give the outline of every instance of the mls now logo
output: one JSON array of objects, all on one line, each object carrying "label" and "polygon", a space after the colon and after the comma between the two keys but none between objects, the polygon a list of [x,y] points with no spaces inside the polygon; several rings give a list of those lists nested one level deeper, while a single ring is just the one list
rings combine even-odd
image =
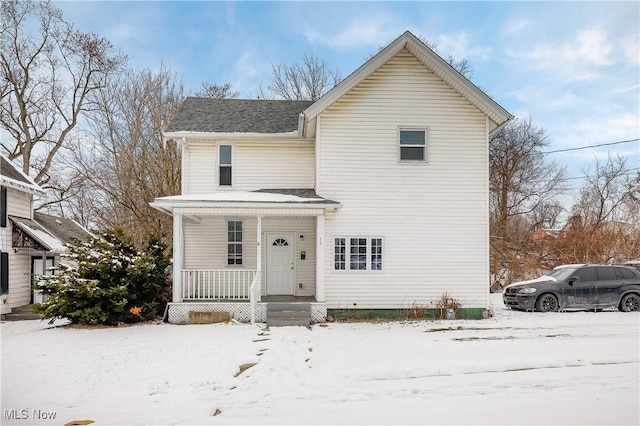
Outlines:
[{"label": "mls now logo", "polygon": [[54,411],[47,411],[35,409],[31,410],[27,409],[5,409],[3,413],[4,419],[9,420],[24,420],[28,419],[41,420],[48,420],[55,419],[57,413]]},{"label": "mls now logo", "polygon": [[4,412],[4,419],[11,420],[21,420],[28,419],[29,417],[29,410],[27,409],[11,409],[9,410],[5,409]]}]

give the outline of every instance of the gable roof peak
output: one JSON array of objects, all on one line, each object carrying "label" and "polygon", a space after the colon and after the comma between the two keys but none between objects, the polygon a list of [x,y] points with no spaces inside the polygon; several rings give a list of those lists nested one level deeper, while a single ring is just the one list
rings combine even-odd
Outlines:
[{"label": "gable roof peak", "polygon": [[303,112],[304,117],[302,134],[307,135],[307,127],[316,117],[357,85],[376,71],[405,48],[424,65],[443,81],[457,91],[471,103],[487,115],[491,122],[490,131],[494,130],[510,120],[513,116],[482,91],[412,33],[407,30],[381,50],[324,95]]}]

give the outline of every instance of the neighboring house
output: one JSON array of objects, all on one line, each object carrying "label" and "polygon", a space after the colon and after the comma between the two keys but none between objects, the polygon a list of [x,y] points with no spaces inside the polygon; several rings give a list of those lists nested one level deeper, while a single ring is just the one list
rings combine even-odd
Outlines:
[{"label": "neighboring house", "polygon": [[507,122],[512,116],[409,32],[405,32],[316,102],[301,101],[188,98],[165,132],[165,138],[182,142],[182,195],[157,198],[151,206],[173,215],[173,299],[168,312],[170,322],[185,322],[190,311],[228,310],[236,319],[265,321],[266,301],[311,301],[313,321],[322,321],[335,310],[390,310],[437,307],[444,295],[457,301],[468,315],[481,317],[489,303],[488,141],[490,133]]},{"label": "neighboring house", "polygon": [[12,309],[43,301],[43,295],[34,289],[34,279],[37,275],[52,274],[60,261],[59,255],[66,251],[65,244],[71,242],[73,238],[85,239],[90,235],[83,227],[71,220],[33,212],[33,201],[35,196],[43,195],[44,191],[30,178],[24,174],[4,156],[0,156],[0,281],[1,285],[0,314],[9,314]]}]

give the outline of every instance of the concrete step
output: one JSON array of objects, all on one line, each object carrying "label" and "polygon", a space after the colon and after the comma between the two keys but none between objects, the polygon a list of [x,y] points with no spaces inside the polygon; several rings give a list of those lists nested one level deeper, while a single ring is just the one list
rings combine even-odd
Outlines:
[{"label": "concrete step", "polygon": [[310,318],[267,318],[267,327],[271,328],[272,327],[291,326],[295,326],[310,327]]},{"label": "concrete step", "polygon": [[267,312],[287,311],[296,312],[311,312],[311,303],[296,303],[268,302],[267,305]]},{"label": "concrete step", "polygon": [[311,304],[307,303],[267,303],[267,327],[288,326],[300,326],[309,327],[311,322]]},{"label": "concrete step", "polygon": [[43,318],[40,314],[24,313],[10,313],[8,314],[3,315],[5,321],[10,321],[31,320],[39,320]]},{"label": "concrete step", "polygon": [[41,315],[34,312],[31,306],[23,306],[19,307],[15,307],[11,309],[11,313],[3,314],[1,319],[7,321],[32,320],[38,320],[43,319]]}]

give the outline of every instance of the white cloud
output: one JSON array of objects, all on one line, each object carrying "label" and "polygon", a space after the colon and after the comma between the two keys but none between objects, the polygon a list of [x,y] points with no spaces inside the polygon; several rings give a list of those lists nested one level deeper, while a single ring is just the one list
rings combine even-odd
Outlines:
[{"label": "white cloud", "polygon": [[464,31],[452,34],[442,34],[438,36],[437,42],[439,52],[446,56],[451,55],[457,58],[475,58],[486,61],[490,58],[492,49],[491,47],[477,46],[473,46],[472,43],[473,37],[467,32]]},{"label": "white cloud", "polygon": [[623,50],[624,50],[625,62],[632,65],[640,65],[640,41],[637,33],[628,35],[622,42]]},{"label": "white cloud", "polygon": [[528,21],[520,19],[514,19],[506,22],[505,23],[502,29],[500,36],[504,38],[518,34],[522,32],[526,28],[531,24]]},{"label": "white cloud", "polygon": [[[573,39],[563,43],[545,44],[538,44],[530,53],[523,55],[541,68],[564,67],[568,67],[577,70],[582,67],[593,65],[608,65],[612,63],[611,55],[613,50],[612,45],[604,32],[596,30],[584,30],[578,32]],[[582,78],[592,78],[596,76],[589,73],[584,73]]]},{"label": "white cloud", "polygon": [[336,34],[331,35],[318,31],[310,30],[303,32],[308,42],[314,44],[325,44],[335,48],[344,49],[351,49],[366,46],[378,46],[383,45],[391,41],[396,37],[400,35],[389,23],[389,18],[385,16],[370,16],[366,17],[360,17],[348,25],[347,28]]}]

